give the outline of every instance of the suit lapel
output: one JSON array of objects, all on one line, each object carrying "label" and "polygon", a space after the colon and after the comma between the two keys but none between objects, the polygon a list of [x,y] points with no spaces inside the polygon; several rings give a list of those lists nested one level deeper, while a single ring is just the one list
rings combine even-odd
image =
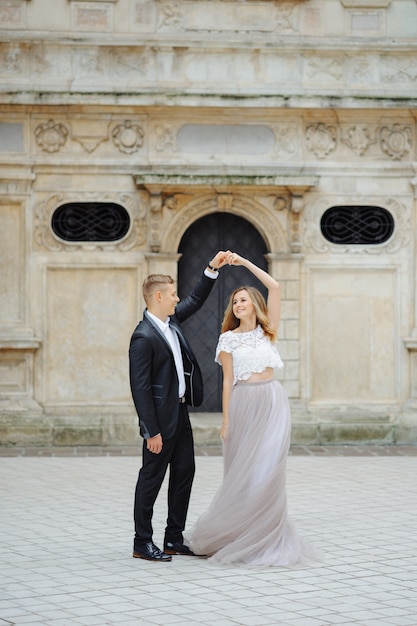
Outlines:
[{"label": "suit lapel", "polygon": [[151,327],[154,332],[159,336],[168,349],[171,355],[173,355],[171,347],[166,337],[159,327],[155,324],[145,310],[144,317],[144,318]]},{"label": "suit lapel", "polygon": [[184,336],[180,327],[170,318],[170,327],[176,332],[179,339],[180,345],[186,354],[188,358],[193,359],[193,355],[191,350]]}]

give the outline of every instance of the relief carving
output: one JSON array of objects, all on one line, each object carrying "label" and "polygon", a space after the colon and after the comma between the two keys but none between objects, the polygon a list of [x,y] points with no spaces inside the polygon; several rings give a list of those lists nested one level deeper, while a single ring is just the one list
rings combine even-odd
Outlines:
[{"label": "relief carving", "polygon": [[320,75],[323,74],[328,76],[337,81],[343,79],[343,73],[342,60],[331,58],[332,59],[316,57],[316,58],[307,58],[306,76],[307,80],[320,79]]},{"label": "relief carving", "polygon": [[376,138],[371,138],[371,134],[369,128],[364,125],[355,125],[348,128],[347,135],[341,138],[342,142],[349,146],[353,150],[357,156],[362,156],[366,151],[369,146],[376,143]]},{"label": "relief carving", "polygon": [[355,84],[362,83],[367,85],[378,82],[379,58],[377,55],[366,55],[362,56],[354,56],[349,58],[348,67],[348,73],[350,82]]},{"label": "relief carving", "polygon": [[2,73],[19,75],[23,72],[24,68],[24,59],[23,54],[21,50],[18,46],[5,46],[2,50],[0,58],[0,72]]},{"label": "relief carving", "polygon": [[84,77],[90,77],[97,78],[97,75],[105,75],[105,66],[104,59],[101,55],[100,49],[82,49],[75,51],[75,73],[74,78],[76,78],[78,73]]},{"label": "relief carving", "polygon": [[158,29],[163,27],[176,28],[180,27],[182,22],[183,16],[181,9],[181,2],[174,1],[170,2],[161,2],[161,12],[160,21]]},{"label": "relief carving", "polygon": [[151,218],[150,223],[151,232],[150,233],[150,246],[151,252],[156,253],[161,250],[161,239],[162,217],[162,213],[163,203],[162,194],[158,192],[154,193],[151,193],[149,197],[150,213]]},{"label": "relief carving", "polygon": [[391,127],[382,127],[380,130],[380,144],[383,151],[394,160],[399,160],[410,153],[412,146],[412,137],[411,128],[407,126],[400,126],[400,124],[395,124]]},{"label": "relief carving", "polygon": [[51,118],[47,123],[43,123],[38,125],[35,130],[35,136],[37,145],[44,151],[50,153],[58,152],[62,146],[66,143],[68,132],[67,128],[62,123],[56,123]]},{"label": "relief carving", "polygon": [[385,57],[385,72],[386,74],[385,79],[387,83],[393,82],[404,83],[415,82],[417,79],[417,56],[408,55],[410,56],[398,57]]},{"label": "relief carving", "polygon": [[277,196],[274,200],[273,205],[274,209],[278,211],[282,211],[288,209],[288,197],[282,196]]},{"label": "relief carving", "polygon": [[[86,152],[91,153],[102,143],[109,140],[109,131],[108,127],[105,134],[102,133],[101,124],[97,123],[96,133],[93,132],[95,125],[93,124],[80,122],[78,125],[78,130],[74,130],[74,124],[72,125],[71,134],[71,139],[79,143],[84,148]],[[87,132],[83,132],[81,128],[89,128]]]},{"label": "relief carving", "polygon": [[336,127],[322,123],[318,123],[307,127],[306,136],[307,149],[311,151],[319,158],[324,158],[333,151],[335,150],[337,144],[336,140],[337,136]]},{"label": "relief carving", "polygon": [[291,34],[299,32],[299,9],[297,5],[291,4],[279,4],[277,3],[275,7],[274,19],[276,26],[275,28],[278,33],[283,34]]},{"label": "relief carving", "polygon": [[13,26],[23,25],[23,4],[15,5],[0,6],[0,23],[4,24],[15,25]]},{"label": "relief carving", "polygon": [[112,138],[114,145],[118,148],[120,152],[127,154],[131,154],[138,151],[143,145],[144,132],[143,128],[133,123],[129,120],[127,120],[122,124],[120,124],[115,127],[112,132]]},{"label": "relief carving", "polygon": [[165,195],[163,194],[162,204],[162,208],[165,209],[172,210],[176,210],[178,207],[178,201],[176,196],[174,195]]},{"label": "relief carving", "polygon": [[304,199],[303,195],[299,194],[293,194],[291,200],[290,225],[290,244],[291,252],[296,253],[300,253],[302,245],[300,238],[300,215],[304,207]]},{"label": "relief carving", "polygon": [[155,127],[156,142],[155,146],[156,152],[176,152],[176,129],[168,126],[159,125]]},{"label": "relief carving", "polygon": [[281,156],[287,158],[291,155],[295,155],[298,151],[299,144],[297,127],[295,126],[284,125],[280,126],[276,125],[271,127],[275,135],[275,147],[273,151],[274,156],[278,158]]},{"label": "relief carving", "polygon": [[142,47],[134,50],[119,48],[115,51],[110,51],[110,57],[113,62],[113,75],[119,78],[123,76],[135,74],[144,77],[155,72],[155,52],[147,47]]}]

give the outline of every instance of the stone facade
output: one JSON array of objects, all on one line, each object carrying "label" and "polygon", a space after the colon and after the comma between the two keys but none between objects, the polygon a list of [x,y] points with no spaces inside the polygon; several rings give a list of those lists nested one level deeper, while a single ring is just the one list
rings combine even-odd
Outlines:
[{"label": "stone facade", "polygon": [[[116,445],[137,441],[137,424],[128,387],[127,350],[130,335],[143,309],[140,286],[146,274],[157,271],[177,276],[178,246],[186,229],[205,214],[230,211],[255,225],[267,245],[270,271],[282,283],[283,303],[280,348],[286,367],[282,378],[291,399],[294,419],[293,441],[318,443],[363,441],[408,442],[417,440],[417,170],[416,148],[417,86],[417,5],[415,0],[250,0],[53,0],[14,0],[0,0],[0,432],[3,445]],[[50,223],[57,208],[71,202],[119,203],[127,212],[131,221],[128,234],[116,242],[64,241],[54,233]],[[339,206],[382,206],[394,219],[394,233],[382,244],[333,244],[324,237],[319,223],[327,208]]]}]

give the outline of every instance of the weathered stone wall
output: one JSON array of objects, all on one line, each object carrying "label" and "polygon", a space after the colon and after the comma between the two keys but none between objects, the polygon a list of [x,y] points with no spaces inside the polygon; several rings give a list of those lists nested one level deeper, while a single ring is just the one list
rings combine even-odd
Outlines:
[{"label": "weathered stone wall", "polygon": [[[160,271],[176,275],[179,243],[185,230],[198,218],[215,211],[230,211],[252,222],[266,241],[271,271],[282,283],[283,301],[280,347],[286,365],[283,380],[292,402],[295,441],[415,441],[417,437],[417,375],[416,130],[417,4],[410,0],[306,0],[302,2],[247,1],[55,0],[53,11],[48,0],[8,0],[0,4],[0,428],[2,444],[113,445],[137,441],[137,426],[128,388],[127,349],[130,334],[143,309],[140,286],[146,273]],[[109,243],[65,242],[52,233],[51,218],[58,206],[70,202],[116,202],[128,211],[132,226],[122,241]],[[320,232],[322,213],[334,205],[377,205],[390,211],[396,226],[388,242],[378,245],[333,245]]]}]

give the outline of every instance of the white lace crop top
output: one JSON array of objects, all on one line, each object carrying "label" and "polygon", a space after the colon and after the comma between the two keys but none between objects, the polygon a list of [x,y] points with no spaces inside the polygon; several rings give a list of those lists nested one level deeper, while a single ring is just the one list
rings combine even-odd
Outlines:
[{"label": "white lace crop top", "polygon": [[219,355],[222,351],[232,354],[233,360],[234,384],[240,380],[248,380],[253,373],[261,373],[268,367],[274,367],[283,368],[283,363],[277,349],[276,344],[272,343],[265,335],[260,325],[258,325],[255,330],[242,333],[237,333],[228,331],[220,335],[216,350],[215,362],[220,364]]}]

